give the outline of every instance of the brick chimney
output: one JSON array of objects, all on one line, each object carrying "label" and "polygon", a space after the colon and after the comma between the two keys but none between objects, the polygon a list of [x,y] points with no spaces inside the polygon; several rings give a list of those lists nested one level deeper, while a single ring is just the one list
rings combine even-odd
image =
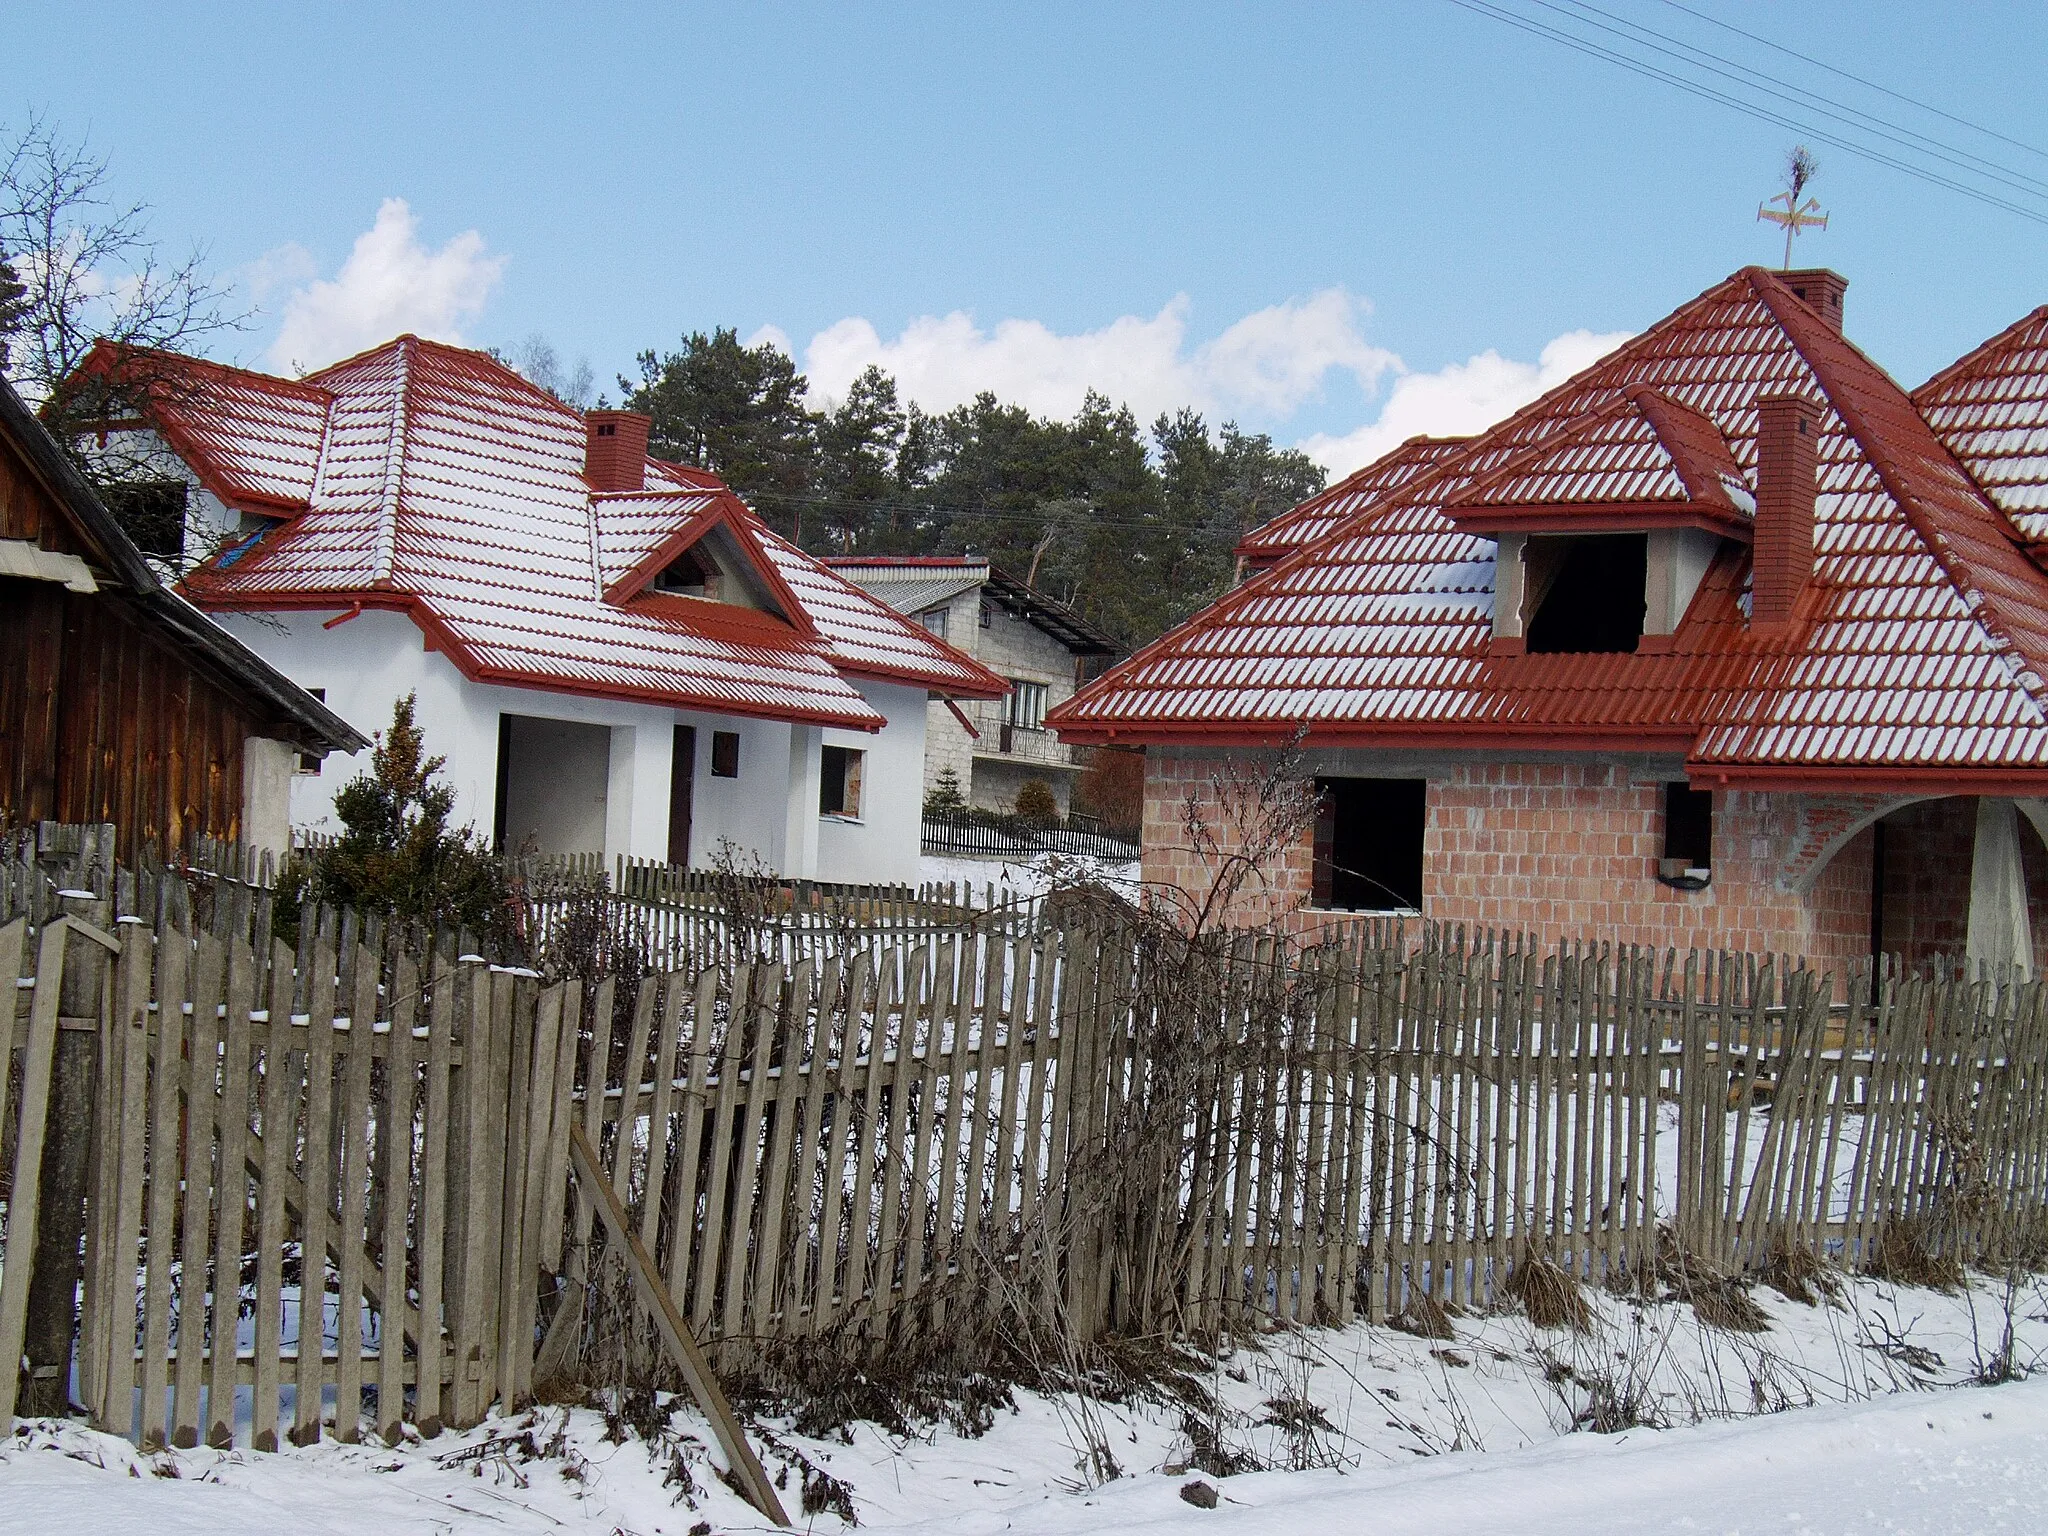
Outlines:
[{"label": "brick chimney", "polygon": [[1778,279],[1815,312],[1839,335],[1843,330],[1844,297],[1847,284],[1847,279],[1829,269],[1803,269],[1777,273]]},{"label": "brick chimney", "polygon": [[598,492],[638,492],[644,489],[645,461],[652,418],[646,415],[616,410],[590,410],[585,413],[587,435],[584,476]]},{"label": "brick chimney", "polygon": [[1782,632],[1790,626],[1798,597],[1812,571],[1817,477],[1818,411],[1811,401],[1779,395],[1760,400],[1753,563],[1751,626],[1762,633]]}]

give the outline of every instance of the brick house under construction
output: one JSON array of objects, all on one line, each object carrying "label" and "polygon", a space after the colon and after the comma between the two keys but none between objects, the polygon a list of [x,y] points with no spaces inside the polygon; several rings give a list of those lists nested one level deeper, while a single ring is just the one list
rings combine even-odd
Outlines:
[{"label": "brick house under construction", "polygon": [[1876,950],[2034,965],[2048,948],[2048,398],[2048,307],[2036,311],[1909,394],[1842,336],[1844,281],[1831,271],[1739,271],[1511,418],[1467,440],[1415,440],[1250,535],[1240,548],[1247,579],[1213,605],[1112,671],[1051,717],[1066,741],[1143,746],[1147,756],[1145,876],[1192,887],[1209,876],[1179,830],[1185,797],[1213,798],[1220,765],[1297,737],[1321,792],[1318,823],[1267,876],[1259,898],[1308,926],[1367,911],[1625,943],[1790,950],[1837,969]]}]

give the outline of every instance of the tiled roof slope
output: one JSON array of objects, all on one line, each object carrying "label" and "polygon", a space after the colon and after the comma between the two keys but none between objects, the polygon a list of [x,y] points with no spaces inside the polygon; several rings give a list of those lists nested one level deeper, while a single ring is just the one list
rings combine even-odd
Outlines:
[{"label": "tiled roof slope", "polygon": [[1418,437],[1410,438],[1387,454],[1311,498],[1248,532],[1238,543],[1234,552],[1252,566],[1266,566],[1318,538],[1357,511],[1379,502],[1464,446],[1469,439]]},{"label": "tiled roof slope", "polygon": [[2048,545],[2048,306],[2040,307],[1933,377],[1913,394],[1922,416],[2030,545]]},{"label": "tiled roof slope", "polygon": [[[2048,787],[2048,581],[2011,542],[1999,511],[1986,500],[1896,385],[1766,271],[1746,268],[1407,483],[1352,509],[1349,517],[1115,669],[1054,712],[1050,721],[1071,741],[1280,741],[1306,725],[1312,741],[1568,749],[1600,746],[1686,752],[1696,774],[1729,782],[1952,782],[1961,775]],[[1555,458],[1556,447],[1646,387],[1713,429],[1745,483],[1753,474],[1759,398],[1794,393],[1816,402],[1820,427],[1815,566],[1791,634],[1769,639],[1746,626],[1747,555],[1725,546],[1668,648],[1627,655],[1502,655],[1491,650],[1494,542],[1456,529],[1445,513],[1477,483]],[[1639,457],[1592,460],[1545,486],[1548,500],[1597,504],[1623,468],[1648,475],[1659,457],[1638,434]]]},{"label": "tiled roof slope", "polygon": [[[971,698],[999,696],[1004,682],[776,537],[713,476],[649,459],[639,495],[596,495],[582,475],[586,431],[579,415],[485,355],[406,336],[295,383],[246,372],[207,396],[215,411],[182,421],[173,443],[209,484],[234,485],[285,403],[324,396],[321,430],[281,434],[264,448],[273,486],[303,486],[301,498],[250,508],[286,519],[191,574],[186,585],[197,602],[214,609],[389,607],[407,611],[466,674],[487,681],[873,729],[883,723],[848,678],[892,680]],[[733,605],[648,593],[609,603],[602,594],[620,577],[712,521],[725,523],[801,603],[801,625]]]}]

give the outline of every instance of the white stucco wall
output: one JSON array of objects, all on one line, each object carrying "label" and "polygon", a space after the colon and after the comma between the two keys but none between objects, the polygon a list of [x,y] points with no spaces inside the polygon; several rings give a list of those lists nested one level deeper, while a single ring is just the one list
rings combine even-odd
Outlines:
[{"label": "white stucco wall", "polygon": [[[920,872],[927,693],[923,689],[879,683],[863,683],[861,694],[889,723],[878,733],[824,729],[822,743],[864,751],[861,816],[857,820],[827,816],[819,820],[817,879],[861,883],[916,883]],[[814,815],[818,803],[814,789],[809,804]]]},{"label": "white stucco wall", "polygon": [[[405,615],[371,610],[324,630],[330,612],[219,616],[219,621],[301,686],[324,690],[327,704],[367,734],[388,727],[395,701],[411,690],[429,754],[446,757],[444,773],[455,794],[454,824],[471,824],[489,838],[496,822],[499,719],[502,714],[610,727],[609,769],[603,809],[605,855],[667,859],[674,725],[696,727],[689,864],[705,868],[728,840],[741,864],[789,876],[855,883],[916,881],[919,867],[926,694],[923,689],[878,683],[860,685],[864,697],[890,722],[880,733],[834,730],[468,681],[445,656],[426,650],[420,630]],[[818,749],[822,742],[866,751],[862,814],[857,821],[819,816]],[[297,775],[290,786],[293,825],[331,831],[334,793],[369,766],[368,750],[353,757],[330,754],[317,776]],[[740,735],[739,776],[719,779],[712,774],[712,736],[728,730]]]}]

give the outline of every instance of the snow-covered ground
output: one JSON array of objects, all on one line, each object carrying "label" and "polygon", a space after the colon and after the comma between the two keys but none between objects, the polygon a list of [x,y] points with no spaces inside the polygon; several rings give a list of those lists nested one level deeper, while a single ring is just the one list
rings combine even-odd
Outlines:
[{"label": "snow-covered ground", "polygon": [[956,883],[969,889],[978,905],[983,901],[986,887],[996,886],[998,900],[1041,896],[1058,880],[1099,880],[1135,895],[1141,875],[1138,862],[1115,862],[1079,856],[1043,852],[1026,861],[927,855],[921,857],[921,882]]},{"label": "snow-covered ground", "polygon": [[[864,1529],[911,1533],[1015,1531],[1060,1536],[1144,1530],[1376,1536],[1399,1532],[1586,1533],[1608,1531],[1980,1532],[2039,1529],[2048,1500],[2048,1374],[1993,1389],[1968,1386],[2002,1346],[2007,1296],[1987,1281],[1956,1297],[1862,1281],[1846,1288],[1841,1306],[1805,1306],[1757,1288],[1770,1328],[1754,1335],[1705,1330],[1683,1304],[1636,1305],[1600,1295],[1591,1334],[1536,1329],[1522,1316],[1457,1317],[1455,1339],[1434,1341],[1372,1327],[1270,1335],[1200,1377],[1222,1406],[1193,1420],[1161,1399],[1122,1404],[1022,1393],[979,1439],[941,1428],[904,1440],[858,1424],[847,1441],[802,1439],[777,1424],[764,1456],[800,1529],[842,1531],[837,1514],[800,1514],[804,1460],[844,1483]],[[559,1531],[661,1536],[764,1530],[768,1524],[717,1480],[704,1423],[679,1407],[668,1446],[609,1441],[600,1413],[542,1408],[424,1444],[150,1454],[74,1426],[31,1422],[0,1447],[0,1531],[93,1531],[125,1536]],[[1272,1469],[1207,1479],[1221,1495],[1214,1511],[1182,1501],[1196,1439]],[[2018,1367],[2048,1364],[2048,1290],[2031,1280],[2013,1296]],[[1089,1487],[1079,1468],[1090,1443],[1112,1455],[1123,1476]],[[1602,1434],[1575,1432],[1598,1406],[1643,1426]]]}]

